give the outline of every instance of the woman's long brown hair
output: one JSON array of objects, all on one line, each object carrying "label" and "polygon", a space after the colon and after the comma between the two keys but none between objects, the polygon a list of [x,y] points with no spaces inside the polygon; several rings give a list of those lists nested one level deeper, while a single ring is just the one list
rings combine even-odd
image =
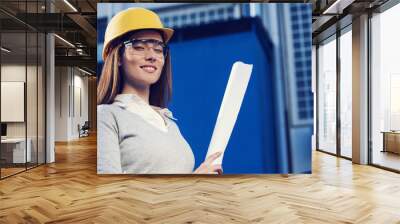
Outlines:
[{"label": "woman's long brown hair", "polygon": [[[120,44],[114,45],[108,50],[109,54],[105,58],[103,67],[102,71],[97,87],[97,104],[109,104],[113,103],[115,98],[117,94],[121,93],[124,82],[122,70],[118,64],[123,51],[122,46],[123,48],[122,41],[116,41]],[[150,86],[150,96],[149,101],[150,105],[151,105],[163,108],[166,107],[171,98],[172,94],[172,85],[171,62],[169,53],[168,51],[165,59],[163,68],[159,79],[157,82]]]}]

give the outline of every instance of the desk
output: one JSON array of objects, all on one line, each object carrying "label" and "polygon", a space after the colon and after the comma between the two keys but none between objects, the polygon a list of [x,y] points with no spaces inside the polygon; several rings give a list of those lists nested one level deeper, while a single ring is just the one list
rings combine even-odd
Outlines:
[{"label": "desk", "polygon": [[[32,142],[30,138],[27,138],[27,146],[26,155],[25,152],[25,138],[8,138],[4,139],[1,139],[1,156],[7,161],[5,162],[14,163],[20,163],[31,162],[31,146]],[[27,158],[27,161],[24,160]]]},{"label": "desk", "polygon": [[386,132],[380,132],[383,133],[383,152],[390,152],[398,154],[400,154],[400,133],[399,131],[395,132],[390,131]]}]

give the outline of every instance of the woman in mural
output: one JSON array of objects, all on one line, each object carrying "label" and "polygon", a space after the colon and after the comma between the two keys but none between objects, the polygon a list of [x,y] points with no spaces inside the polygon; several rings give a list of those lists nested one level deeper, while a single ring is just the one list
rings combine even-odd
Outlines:
[{"label": "woman in mural", "polygon": [[97,89],[98,137],[97,141],[98,159],[97,169],[99,174],[117,174],[121,173],[142,174],[150,173],[155,174],[189,173],[206,174],[216,174],[222,171],[221,165],[213,165],[212,162],[219,157],[220,153],[211,154],[198,168],[194,170],[194,156],[190,147],[181,134],[172,114],[166,107],[172,92],[172,77],[170,59],[170,54],[167,44],[173,34],[173,29],[164,28],[157,14],[149,10],[141,8],[132,8],[123,11],[114,16],[109,23],[106,30],[103,52],[104,65]]}]

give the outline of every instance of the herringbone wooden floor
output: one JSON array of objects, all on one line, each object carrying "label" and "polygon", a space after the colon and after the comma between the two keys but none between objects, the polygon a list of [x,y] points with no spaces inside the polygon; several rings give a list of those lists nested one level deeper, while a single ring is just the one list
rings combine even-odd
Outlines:
[{"label": "herringbone wooden floor", "polygon": [[56,144],[56,163],[36,168],[4,180],[0,181],[0,223],[173,223],[374,223],[400,223],[400,175],[372,167],[355,165],[348,161],[318,152],[313,153],[313,175],[291,175],[287,177],[279,175],[266,175],[207,177],[191,176],[97,176],[96,171],[96,144],[94,136],[67,144]]}]

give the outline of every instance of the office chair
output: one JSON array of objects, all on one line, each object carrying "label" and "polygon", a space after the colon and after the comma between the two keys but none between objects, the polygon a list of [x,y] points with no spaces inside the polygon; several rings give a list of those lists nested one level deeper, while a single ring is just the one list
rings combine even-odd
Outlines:
[{"label": "office chair", "polygon": [[89,121],[85,121],[85,123],[80,127],[79,123],[78,126],[79,138],[82,137],[86,137],[90,134],[88,133],[90,128]]}]

